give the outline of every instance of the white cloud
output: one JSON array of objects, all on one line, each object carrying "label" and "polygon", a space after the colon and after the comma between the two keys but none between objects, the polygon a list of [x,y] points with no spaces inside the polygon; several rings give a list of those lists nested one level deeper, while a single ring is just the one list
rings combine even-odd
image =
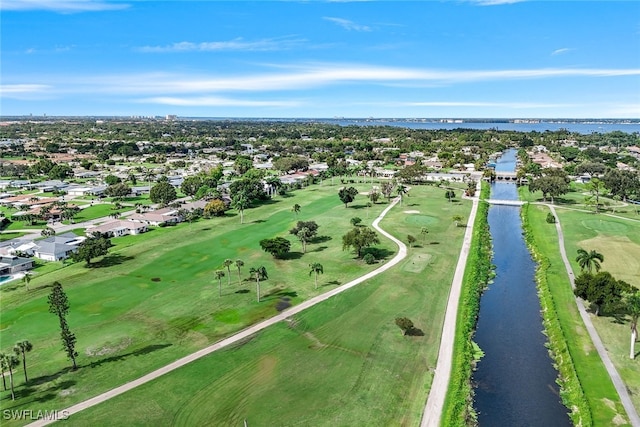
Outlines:
[{"label": "white cloud", "polygon": [[144,103],[152,103],[166,105],[189,107],[204,107],[202,106],[215,107],[298,107],[302,103],[295,101],[245,100],[225,98],[221,97],[199,97],[191,98],[169,97],[152,97],[138,100],[137,102]]},{"label": "white cloud", "polygon": [[371,31],[371,28],[365,25],[361,25],[349,20],[341,18],[331,17],[324,17],[323,19],[334,23],[349,31],[354,31],[367,32]]},{"label": "white cloud", "polygon": [[50,86],[41,84],[10,84],[8,85],[0,85],[0,94],[5,95],[31,93],[42,92],[50,88]]},{"label": "white cloud", "polygon": [[492,6],[509,4],[513,4],[523,2],[528,0],[470,0],[470,2],[474,3],[481,6]]},{"label": "white cloud", "polygon": [[554,50],[551,54],[553,56],[564,54],[572,50],[573,49],[567,48],[562,48]]},{"label": "white cloud", "polygon": [[381,105],[395,106],[418,107],[463,107],[486,108],[497,108],[520,109],[536,109],[559,108],[571,108],[581,106],[581,104],[566,104],[544,103],[512,102],[489,102],[467,101],[428,101],[426,102],[399,102],[392,104],[383,104]]},{"label": "white cloud", "polygon": [[31,10],[45,10],[65,13],[100,11],[119,10],[128,8],[130,5],[121,2],[115,3],[111,3],[101,0],[3,0],[0,4],[0,10],[26,11]]},{"label": "white cloud", "polygon": [[198,43],[190,42],[179,42],[164,46],[146,46],[138,48],[139,51],[146,52],[156,52],[160,53],[167,52],[209,51],[272,51],[289,49],[305,42],[307,40],[296,38],[285,37],[281,38],[264,39],[253,41],[245,41],[241,38],[225,41],[202,42]]},{"label": "white cloud", "polygon": [[[477,82],[580,77],[590,78],[640,76],[640,69],[590,69],[568,68],[505,70],[440,70],[382,67],[366,65],[331,63],[333,64],[306,64],[294,66],[273,66],[272,71],[241,75],[203,75],[156,73],[80,76],[47,76],[42,78],[55,79],[54,85],[57,93],[85,93],[120,94],[163,97],[174,95],[200,94],[207,95],[226,93],[261,93],[281,91],[294,91],[343,85],[370,85],[401,86],[406,88],[442,85],[468,84]],[[42,85],[12,85],[23,90],[47,87]],[[45,85],[48,81],[39,81]]]}]

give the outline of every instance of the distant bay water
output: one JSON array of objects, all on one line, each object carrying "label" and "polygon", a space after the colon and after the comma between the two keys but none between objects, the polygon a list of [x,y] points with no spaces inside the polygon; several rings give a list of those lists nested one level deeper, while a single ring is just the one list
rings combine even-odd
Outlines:
[{"label": "distant bay water", "polygon": [[494,129],[502,131],[539,132],[565,130],[582,134],[602,133],[606,133],[614,131],[620,131],[626,133],[640,133],[640,122],[635,121],[631,122],[549,122],[545,121],[525,123],[503,122],[459,122],[455,123],[447,122],[434,122],[383,120],[315,120],[320,122],[337,124],[341,126],[357,125],[360,126],[391,126],[415,129],[437,130],[468,129],[483,130]]},{"label": "distant bay water", "polygon": [[566,120],[541,120],[516,122],[507,120],[501,121],[485,121],[481,120],[457,121],[440,121],[429,119],[368,119],[346,118],[226,118],[182,117],[186,120],[224,120],[270,122],[319,123],[332,124],[342,126],[390,126],[414,129],[437,130],[469,129],[482,130],[495,129],[501,131],[540,132],[566,130],[570,132],[582,134],[605,133],[616,131],[632,134],[640,132],[640,119]]}]

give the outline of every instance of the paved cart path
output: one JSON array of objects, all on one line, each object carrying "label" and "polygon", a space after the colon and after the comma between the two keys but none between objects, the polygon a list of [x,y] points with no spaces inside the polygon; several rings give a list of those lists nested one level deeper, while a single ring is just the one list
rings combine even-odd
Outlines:
[{"label": "paved cart path", "polygon": [[[351,288],[393,267],[405,258],[407,254],[407,248],[405,244],[379,227],[379,223],[384,217],[401,199],[397,198],[373,221],[372,225],[377,231],[397,244],[399,249],[397,254],[391,260],[380,267],[354,280],[323,294],[310,299],[275,316],[245,329],[229,337],[180,359],[141,377],[89,399],[57,412],[70,416],[83,410],[99,404],[160,377],[164,375],[212,353],[244,339],[270,326],[286,319]],[[31,427],[48,425],[56,421],[43,419],[27,425]]]},{"label": "paved cart path", "polygon": [[[473,230],[479,202],[478,197],[474,197],[471,212],[468,220],[463,242],[450,291],[445,316],[437,362],[433,379],[421,422],[421,427],[434,427],[439,426],[450,378],[458,308],[464,274],[473,234]],[[480,182],[475,193],[480,194]]]}]

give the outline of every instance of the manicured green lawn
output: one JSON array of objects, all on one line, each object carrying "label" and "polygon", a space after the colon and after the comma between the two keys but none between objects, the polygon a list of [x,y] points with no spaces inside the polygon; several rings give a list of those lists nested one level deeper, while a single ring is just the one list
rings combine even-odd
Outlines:
[{"label": "manicured green lawn", "polygon": [[[529,216],[537,248],[550,262],[547,278],[559,318],[575,368],[591,409],[594,425],[599,426],[619,425],[620,417],[624,412],[614,388],[581,320],[576,307],[565,269],[560,257],[555,227],[545,221],[548,211],[547,207],[534,205],[529,207]],[[574,260],[577,247],[584,247],[581,243],[597,237],[604,240],[615,239],[623,227],[630,240],[636,244],[640,241],[640,223],[635,224],[627,220],[616,219],[601,215],[561,209],[557,209],[563,229],[567,253],[573,264],[574,273],[578,274],[580,270]],[[599,333],[605,344],[614,363],[631,391],[635,406],[640,407],[639,393],[640,380],[638,361],[629,361],[628,356],[628,345],[629,338],[628,323],[623,325],[616,324],[612,318],[593,318]],[[613,259],[621,254],[606,253],[603,269],[609,269],[606,259]],[[611,268],[610,272],[616,276],[628,270],[614,272]],[[585,249],[603,250],[601,247],[585,247]]]},{"label": "manicured green lawn", "polygon": [[22,232],[3,232],[1,233],[0,234],[0,242],[2,242],[13,239],[18,238],[23,236],[28,233]]},{"label": "manicured green lawn", "polygon": [[[136,378],[276,312],[276,306],[288,300],[293,305],[375,268],[354,259],[353,254],[342,250],[341,236],[350,229],[349,219],[359,215],[367,225],[387,205],[375,204],[368,216],[363,195],[346,210],[337,197],[338,186],[315,186],[259,208],[246,210],[244,226],[233,216],[154,230],[144,235],[115,239],[114,254],[103,261],[104,267],[87,269],[78,264],[35,278],[30,285],[38,290],[1,293],[3,350],[18,339],[29,338],[35,345],[28,357],[32,381],[27,388],[18,380],[19,401],[11,402],[3,392],[2,409],[59,409]],[[296,317],[294,329],[280,323],[244,345],[215,354],[122,397],[129,415],[126,425],[147,424],[152,418],[135,418],[144,412],[158,411],[154,419],[162,424],[190,424],[205,419],[240,420],[247,415],[270,426],[309,415],[310,424],[349,425],[383,416],[392,424],[407,422],[413,425],[420,416],[435,363],[444,307],[463,232],[451,219],[454,214],[468,215],[470,204],[447,203],[443,190],[432,187],[416,187],[401,208],[396,207],[382,225],[404,240],[409,233],[421,240],[420,231],[424,225],[430,230],[423,247],[414,247],[404,263],[381,276]],[[63,282],[71,304],[69,323],[78,340],[80,370],[67,373],[68,363],[61,351],[55,319],[47,312],[46,297],[51,281]],[[296,220],[290,206],[301,204],[300,220],[317,220],[321,238],[309,245],[307,254],[288,232]],[[276,260],[259,249],[258,240],[279,235],[292,240],[292,252],[287,260]],[[225,258],[244,260],[242,287],[237,284],[237,272],[232,266],[231,285],[223,278],[223,296],[218,298],[218,286],[212,275]],[[80,424],[102,420],[101,410],[116,414],[119,398],[73,418]],[[400,315],[410,317],[425,337],[403,338],[392,320]],[[270,278],[262,284],[263,302],[256,303],[255,284],[248,276],[249,267],[266,266]],[[325,267],[316,292],[308,264],[319,261]],[[376,247],[386,259],[394,255],[396,247],[385,239]],[[180,390],[187,382],[193,391]],[[369,186],[355,185],[365,192]],[[217,400],[216,405],[200,404]]]},{"label": "manicured green lawn", "polygon": [[[419,244],[399,266],[382,275],[293,317],[290,323],[281,323],[262,332],[248,342],[206,357],[153,382],[73,417],[70,422],[79,425],[95,422],[107,416],[115,423],[144,424],[200,425],[213,422],[219,425],[237,424],[246,419],[250,425],[416,425],[421,417],[436,361],[447,297],[464,230],[455,226],[450,216],[457,214],[468,215],[470,204],[449,204],[441,197],[443,190],[427,187],[414,188],[402,207],[395,208],[381,225],[403,240],[410,233],[418,238]],[[403,337],[393,319],[406,315],[424,332],[425,336]],[[424,225],[430,230],[424,241],[419,232]]]}]

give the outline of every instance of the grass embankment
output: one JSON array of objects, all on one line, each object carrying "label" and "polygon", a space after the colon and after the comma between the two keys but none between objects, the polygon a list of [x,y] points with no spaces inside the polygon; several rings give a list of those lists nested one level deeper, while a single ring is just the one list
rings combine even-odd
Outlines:
[{"label": "grass embankment", "polygon": [[[255,209],[246,210],[244,226],[236,215],[156,230],[146,234],[115,239],[114,253],[89,270],[78,264],[32,279],[31,293],[20,289],[2,294],[3,351],[17,340],[27,338],[35,345],[28,357],[31,381],[25,387],[19,379],[15,403],[3,392],[2,409],[44,409],[63,408],[138,377],[277,312],[277,307],[299,302],[376,268],[355,260],[352,253],[342,251],[341,236],[350,228],[349,219],[357,215],[368,225],[387,204],[374,204],[368,216],[363,195],[346,210],[337,197],[337,186],[315,186]],[[295,319],[296,327],[280,325],[259,335],[274,336],[273,341],[254,338],[246,344],[211,356],[212,365],[200,361],[174,373],[177,382],[155,382],[129,394],[123,396],[129,417],[163,406],[160,425],[190,413],[209,419],[244,416],[245,402],[249,402],[254,419],[272,416],[270,425],[279,424],[284,412],[295,416],[297,411],[282,410],[281,402],[289,402],[306,414],[310,406],[322,404],[314,419],[319,422],[339,414],[326,409],[329,397],[336,408],[351,403],[353,420],[368,412],[375,399],[383,406],[407,400],[393,416],[419,419],[436,356],[446,296],[463,233],[451,220],[453,215],[468,215],[469,203],[448,203],[441,188],[422,187],[413,189],[403,208],[395,208],[384,224],[403,240],[410,233],[419,239],[421,227],[426,226],[430,232],[423,248],[413,248],[405,264],[376,280]],[[70,373],[59,343],[57,326],[45,303],[49,285],[56,279],[63,283],[71,304],[69,325],[78,338],[79,370]],[[308,246],[308,254],[300,253],[300,244],[287,234],[296,219],[290,208],[297,203],[303,207],[298,219],[318,221],[320,238]],[[276,260],[259,249],[259,239],[286,235],[292,242],[292,252],[286,260]],[[226,258],[243,260],[243,286],[238,286],[237,270],[232,266],[231,287],[223,277],[223,296],[218,298],[218,285],[212,276]],[[403,338],[392,320],[399,315],[410,316],[426,337]],[[270,278],[262,284],[262,303],[255,302],[255,282],[248,277],[249,267],[266,266]],[[325,267],[316,292],[308,264],[319,261]],[[397,249],[386,239],[376,248],[385,259]],[[278,379],[280,394],[264,388],[272,377]],[[200,385],[200,393],[179,391],[185,383]],[[156,384],[159,400],[153,400],[145,391]],[[386,386],[388,368],[396,373],[390,387]],[[221,405],[200,405],[197,400],[204,397]],[[182,405],[195,405],[200,410],[181,412]],[[271,359],[274,346],[281,353],[274,365]],[[106,420],[102,415],[91,418],[92,409],[87,415],[94,423]],[[316,366],[303,364],[317,352]],[[94,409],[107,408],[110,420],[115,416],[106,403]],[[218,375],[221,394],[212,385]],[[400,209],[419,210],[421,214],[409,214]],[[270,402],[268,413],[259,402]],[[247,385],[237,381],[241,377],[251,380]],[[226,395],[227,387],[238,388]],[[363,405],[364,394],[370,396]]]},{"label": "grass embankment", "polygon": [[[599,356],[595,350],[578,312],[573,293],[560,254],[555,225],[546,223],[546,216],[549,211],[545,206],[531,205],[525,217],[527,239],[535,249],[534,253],[540,262],[540,269],[537,276],[543,293],[541,300],[545,317],[550,319],[550,324],[546,324],[555,357],[562,377],[563,397],[567,405],[571,405],[574,422],[581,418],[583,425],[588,425],[590,417],[594,426],[628,425],[623,407]],[[619,326],[624,330],[624,341],[628,346],[628,324],[617,326],[612,318],[603,319],[593,318],[600,335],[631,392],[637,407],[639,378],[636,364],[630,370],[620,369],[620,363],[628,353],[628,347],[618,352],[617,346],[613,346],[611,339],[599,324],[600,319],[607,329]],[[578,247],[576,242],[581,241],[584,230],[582,222],[593,220],[600,224],[600,219],[589,213],[556,209],[559,214],[564,233],[567,254],[572,261]],[[628,221],[603,217],[601,221],[620,223]],[[571,359],[577,380],[572,375],[569,359]],[[579,394],[578,385],[583,389],[584,398]],[[574,272],[579,272],[579,267],[573,263]],[[600,230],[614,227],[602,226]],[[562,344],[562,339],[566,344],[566,350]],[[551,313],[552,307],[555,307],[555,313]]]},{"label": "grass embankment", "polygon": [[[471,385],[471,377],[474,364],[474,351],[472,339],[476,326],[481,295],[491,276],[491,259],[492,251],[491,238],[487,218],[489,207],[488,203],[479,203],[474,226],[473,238],[465,270],[458,311],[451,374],[441,421],[443,426],[464,426],[476,419],[472,403],[473,391]],[[483,182],[480,199],[489,199],[490,187]]]},{"label": "grass embankment", "polygon": [[[575,369],[567,341],[560,322],[547,276],[550,265],[549,259],[541,254],[536,245],[534,234],[531,224],[531,217],[529,213],[530,205],[524,205],[521,211],[522,221],[525,239],[530,251],[537,263],[536,278],[538,293],[545,332],[548,338],[548,346],[556,368],[559,373],[558,383],[560,387],[560,394],[564,405],[570,409],[570,416],[574,425],[587,427],[593,425],[591,411]],[[546,228],[551,228],[554,224],[549,224]]]}]

